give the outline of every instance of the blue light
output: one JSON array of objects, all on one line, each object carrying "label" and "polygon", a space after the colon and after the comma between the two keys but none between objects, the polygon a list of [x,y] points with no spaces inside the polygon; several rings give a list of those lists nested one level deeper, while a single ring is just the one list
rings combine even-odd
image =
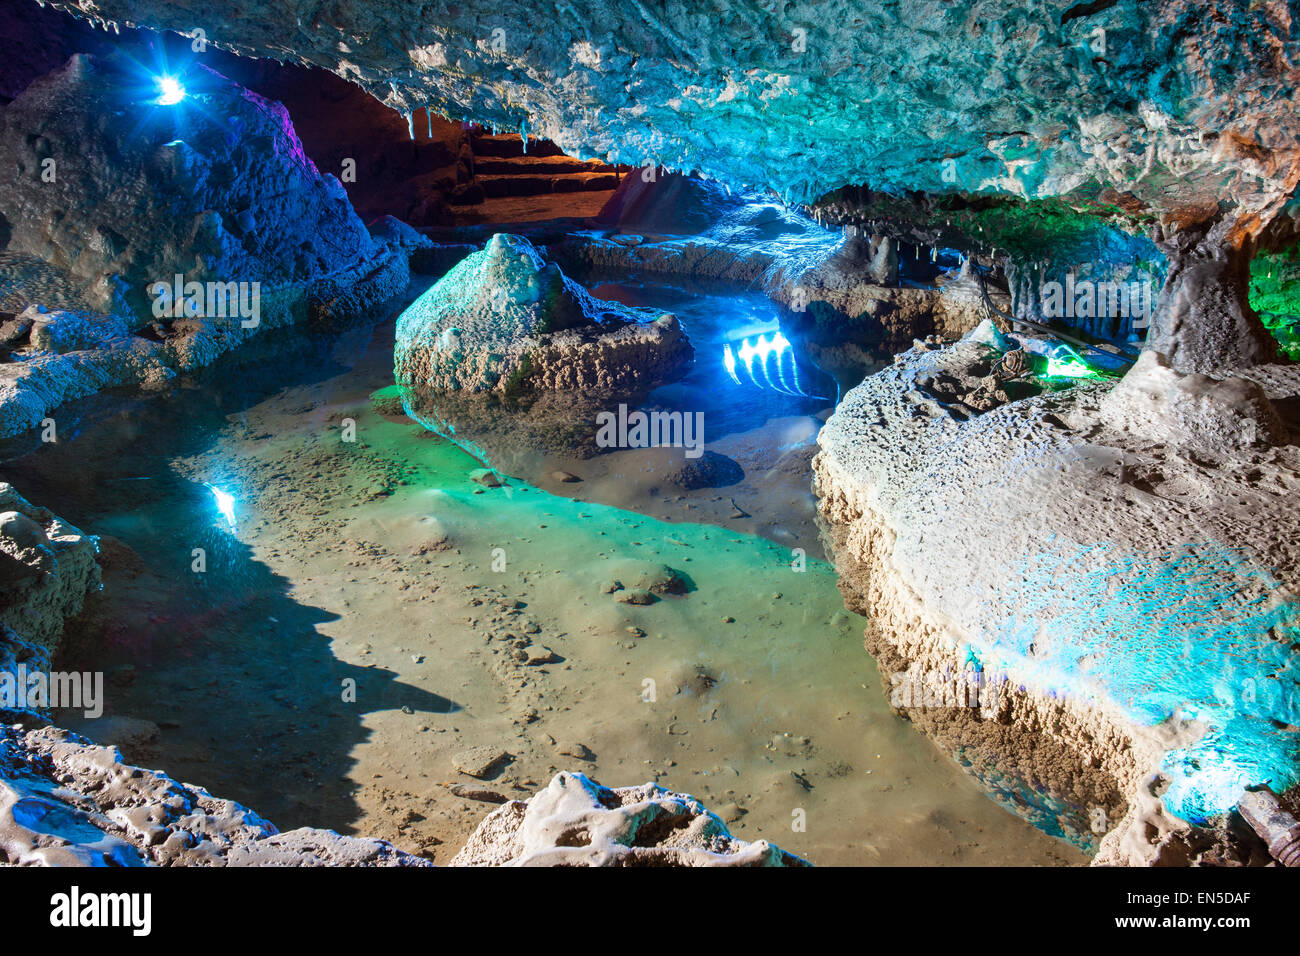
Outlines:
[{"label": "blue light", "polygon": [[[730,344],[723,344],[723,364],[731,378],[738,384],[742,384],[736,372],[741,363],[751,383],[760,388],[768,388],[785,395],[826,400],[820,396],[808,395],[799,381],[798,366],[791,344],[778,329],[772,329],[770,339],[766,333],[740,339],[740,345],[733,354]],[[788,381],[783,361],[789,355],[790,374],[793,381]],[[777,379],[773,379],[771,368],[774,363]],[[762,382],[757,378],[758,370],[763,375]],[[760,367],[757,371],[754,366],[756,358]]]},{"label": "blue light", "polygon": [[734,383],[738,385],[742,384],[736,373],[736,361],[735,356],[729,344],[724,344],[723,361],[726,370]]},{"label": "blue light", "polygon": [[156,83],[159,93],[159,97],[155,102],[159,105],[174,105],[186,97],[185,89],[175,77],[163,75],[156,79]]},{"label": "blue light", "polygon": [[235,531],[236,525],[234,510],[235,500],[233,496],[209,483],[207,486],[213,494],[218,512],[225,518],[231,531]]}]

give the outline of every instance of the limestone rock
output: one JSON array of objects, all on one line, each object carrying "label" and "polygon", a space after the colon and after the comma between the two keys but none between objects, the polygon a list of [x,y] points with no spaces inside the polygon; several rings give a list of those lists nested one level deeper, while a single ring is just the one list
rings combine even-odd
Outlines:
[{"label": "limestone rock", "polygon": [[[1281,728],[1300,720],[1300,658],[1290,637],[1300,614],[1300,523],[1287,491],[1300,470],[1295,444],[1270,444],[1295,426],[1300,371],[1290,364],[1244,369],[1238,381],[1177,373],[1147,355],[1122,383],[1084,379],[1069,387],[1016,397],[977,415],[953,401],[994,359],[973,339],[952,345],[913,349],[848,393],[819,435],[813,485],[847,607],[871,619],[865,643],[895,690],[935,680],[977,682],[979,700],[959,706],[896,705],[996,792],[1096,849],[1099,824],[1069,807],[1102,811],[1100,860],[1144,863],[1159,857],[1153,842],[1188,847],[1216,844],[1223,860],[1249,857],[1220,824],[1245,786],[1267,780],[1284,789],[1300,783],[1300,744]],[[1042,355],[1044,344],[1017,332],[1020,348]]]},{"label": "limestone rock", "polygon": [[675,793],[653,784],[617,789],[604,787],[581,774],[561,772],[544,789],[526,801],[510,801],[486,817],[450,866],[805,866],[809,863],[765,841],[747,843],[732,837],[723,821],[692,797]]},{"label": "limestone rock", "polygon": [[331,831],[304,829],[285,833],[247,808],[156,772],[123,764],[116,748],[93,745],[69,731],[48,727],[25,731],[0,725],[0,864],[61,866],[228,865],[317,866],[325,865],[428,866],[429,862],[402,852],[381,841],[343,836]]},{"label": "limestone rock", "polygon": [[[666,18],[631,0],[567,3],[540,28],[529,3],[460,3],[436,18],[412,19],[405,9],[373,0],[353,4],[345,20],[316,19],[314,3],[293,0],[266,16],[267,5],[184,4],[162,0],[55,0],[68,12],[184,32],[201,26],[209,37],[237,37],[241,51],[310,63],[353,79],[379,99],[514,129],[520,125],[519,104],[528,104],[528,133],[553,140],[568,153],[631,164],[635,175],[657,173],[656,160],[717,177],[771,187],[798,203],[850,184],[900,189],[1105,202],[1136,215],[1205,209],[1227,201],[1247,215],[1270,207],[1291,192],[1300,128],[1294,67],[1274,54],[1295,39],[1292,21],[1266,6],[1197,0],[1028,9],[1012,2],[928,2],[917,8],[848,0],[778,10],[754,0],[730,4],[724,17],[709,7],[682,7]],[[507,58],[482,41],[487,16],[505,36],[537,40],[513,45]],[[1195,98],[1155,97],[1155,90],[1197,90]]]},{"label": "limestone rock", "polygon": [[80,531],[45,509],[32,505],[7,483],[0,482],[0,585],[4,585],[4,600],[0,604],[0,621],[25,639],[53,651],[57,649],[65,620],[80,612],[86,595],[100,585],[100,570],[96,561],[97,539]]},{"label": "limestone rock", "polygon": [[[351,323],[405,288],[408,278],[406,256],[370,239],[336,178],[321,174],[305,155],[284,109],[198,64],[186,75],[186,99],[163,106],[130,56],[102,57],[77,54],[59,69],[34,81],[0,112],[0,220],[4,225],[3,273],[9,297],[28,310],[7,341],[24,360],[0,363],[0,438],[31,428],[60,404],[114,386],[162,383],[180,372],[201,367],[262,331],[305,320],[332,325]],[[101,123],[99,117],[132,115],[137,123]],[[44,183],[39,173],[48,167],[63,173]],[[190,301],[176,301],[176,276]],[[26,348],[19,329],[28,319]]]},{"label": "limestone rock", "polygon": [[29,339],[32,347],[39,350],[60,353],[98,348],[115,339],[125,338],[128,333],[126,324],[120,317],[86,312],[60,311],[47,311],[43,307],[32,306],[19,317],[31,321]]},{"label": "limestone rock", "polygon": [[673,379],[692,358],[692,350],[675,316],[631,308],[593,298],[522,237],[497,234],[482,251],[467,256],[399,317],[394,370],[399,384],[434,393],[461,391],[511,393],[534,390],[648,387]]},{"label": "limestone rock", "polygon": [[1261,385],[1240,377],[1220,379],[1196,373],[1182,373],[1170,368],[1158,353],[1144,350],[1136,365],[1102,403],[1102,417],[1115,428],[1126,429],[1153,442],[1187,447],[1213,454],[1231,453],[1281,444],[1286,442],[1288,431]]}]

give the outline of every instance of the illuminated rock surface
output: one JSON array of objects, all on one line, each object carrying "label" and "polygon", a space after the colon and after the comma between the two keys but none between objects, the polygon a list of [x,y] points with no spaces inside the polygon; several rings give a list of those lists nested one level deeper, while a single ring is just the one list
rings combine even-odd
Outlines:
[{"label": "illuminated rock surface", "polygon": [[529,3],[461,4],[422,18],[399,6],[364,2],[325,11],[303,1],[243,8],[150,0],[66,0],[53,5],[86,16],[185,32],[201,27],[209,40],[240,52],[310,63],[346,76],[402,112],[424,108],[550,138],[570,153],[702,171],[731,181],[769,186],[802,202],[849,183],[925,190],[997,192],[1027,198],[1064,196],[1138,210],[1201,211],[1226,197],[1244,218],[1279,203],[1295,188],[1298,115],[1289,18],[1267,6],[1183,1],[1153,5],[1127,0],[1098,8],[1059,0],[1034,11],[986,0],[945,3],[933,0],[883,7],[854,0],[784,6],[776,16],[756,1],[706,6],[668,4],[652,10],[631,2],[566,4],[541,22]]},{"label": "illuminated rock surface", "polygon": [[970,338],[952,347],[913,350],[848,394],[819,436],[822,451],[814,461],[816,489],[847,602],[872,620],[866,643],[886,673],[915,684],[940,675],[979,675],[996,689],[989,713],[958,707],[909,710],[910,717],[981,774],[990,765],[1049,795],[1063,796],[1084,814],[1099,812],[1103,858],[1137,863],[1155,854],[1150,841],[1191,839],[1177,820],[1211,822],[1232,808],[1244,787],[1269,781],[1280,791],[1300,782],[1300,671],[1295,654],[1300,529],[1291,500],[1300,472],[1296,445],[1277,443],[1294,434],[1300,375],[1292,366],[1259,366],[1234,382],[1179,375],[1147,359],[1117,388],[1093,375],[1066,389],[993,402],[983,412],[961,399],[985,379],[1000,354]]},{"label": "illuminated rock surface", "polygon": [[[321,175],[304,153],[283,108],[202,67],[191,70],[186,98],[161,106],[155,82],[128,59],[77,55],[61,68],[35,81],[0,112],[0,207],[7,242],[0,256],[0,304],[33,320],[9,337],[10,361],[0,363],[0,437],[24,431],[65,401],[118,385],[156,384],[203,365],[266,330],[297,322],[345,323],[404,290],[408,277],[405,250],[374,243],[335,178]],[[189,303],[174,294],[177,275],[200,291]],[[102,116],[133,116],[134,122],[100,122]],[[156,291],[156,282],[169,288],[165,298]]]},{"label": "illuminated rock surface", "polygon": [[689,361],[693,352],[675,317],[595,299],[521,237],[498,234],[481,251],[468,256],[403,312],[398,321],[394,371],[399,384],[439,392],[457,391],[510,393],[539,390],[649,387],[672,379]]}]

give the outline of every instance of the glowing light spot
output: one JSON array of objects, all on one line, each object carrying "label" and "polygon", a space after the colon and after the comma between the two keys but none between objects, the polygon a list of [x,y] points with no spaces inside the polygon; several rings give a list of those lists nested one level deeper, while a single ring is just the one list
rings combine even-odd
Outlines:
[{"label": "glowing light spot", "polygon": [[738,385],[742,384],[736,373],[736,359],[729,344],[724,344],[723,359],[723,364],[731,379]]},{"label": "glowing light spot", "polygon": [[233,496],[209,483],[207,486],[213,494],[218,512],[225,518],[231,531],[235,530],[236,524],[234,510],[235,500]]},{"label": "glowing light spot", "polygon": [[160,76],[156,81],[160,97],[155,101],[158,105],[173,105],[180,102],[186,95],[185,89],[176,78],[169,76]]},{"label": "glowing light spot", "polygon": [[1067,347],[1063,346],[1053,355],[1048,356],[1045,377],[1058,377],[1081,378],[1093,377],[1096,373],[1075,353]]}]

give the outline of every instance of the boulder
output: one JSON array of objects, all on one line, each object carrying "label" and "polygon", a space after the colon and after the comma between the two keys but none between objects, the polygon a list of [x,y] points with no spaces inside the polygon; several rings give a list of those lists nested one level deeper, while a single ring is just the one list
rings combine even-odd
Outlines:
[{"label": "boulder", "polygon": [[764,840],[751,843],[733,838],[725,823],[693,797],[669,791],[653,783],[618,789],[604,787],[581,774],[561,772],[541,791],[526,801],[510,801],[486,817],[450,866],[650,866],[681,867],[704,866],[810,866],[808,862]]},{"label": "boulder", "polygon": [[595,299],[522,237],[498,234],[479,252],[467,256],[399,317],[395,350],[395,374],[399,384],[424,392],[495,392],[505,395],[537,390],[647,388],[679,376],[693,356],[692,349],[675,317]]},{"label": "boulder", "polygon": [[0,621],[26,640],[52,651],[57,649],[66,620],[80,612],[86,595],[100,586],[100,570],[96,560],[98,542],[45,509],[32,505],[7,483],[0,482],[0,586]]}]

